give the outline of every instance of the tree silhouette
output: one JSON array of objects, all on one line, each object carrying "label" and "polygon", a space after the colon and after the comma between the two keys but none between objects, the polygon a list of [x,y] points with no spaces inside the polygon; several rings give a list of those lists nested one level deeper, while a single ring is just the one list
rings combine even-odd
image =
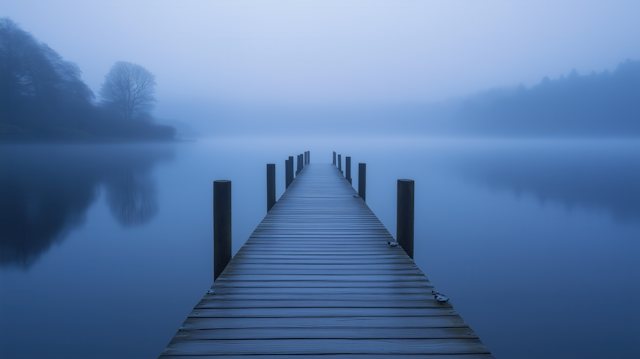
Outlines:
[{"label": "tree silhouette", "polygon": [[38,41],[30,34],[21,29],[18,25],[8,18],[0,18],[0,122],[29,129],[55,126],[78,127],[86,116],[93,94],[80,78],[81,70],[73,63],[64,61],[60,55],[45,44]]},{"label": "tree silhouette", "polygon": [[147,117],[155,101],[155,76],[143,67],[139,65],[122,61],[118,61],[112,67],[109,72],[105,77],[105,81],[101,86],[100,95],[104,106],[115,111],[124,119],[141,118]]},{"label": "tree silhouette", "polygon": [[[55,51],[21,28],[9,18],[0,18],[0,140],[86,141],[101,138],[160,140],[174,138],[175,130],[171,127],[154,124],[149,113],[154,99],[155,76],[141,66],[124,62],[117,62],[106,77],[101,93],[103,106],[94,106],[92,90],[80,79],[81,72],[77,65],[64,59]],[[140,118],[146,121],[128,121],[132,118]]]}]

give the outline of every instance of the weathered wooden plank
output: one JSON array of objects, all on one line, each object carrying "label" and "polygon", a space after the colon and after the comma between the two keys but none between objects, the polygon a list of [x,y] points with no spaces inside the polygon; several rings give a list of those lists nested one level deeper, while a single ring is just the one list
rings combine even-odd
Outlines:
[{"label": "weathered wooden plank", "polygon": [[210,300],[239,301],[243,300],[260,301],[275,301],[280,302],[289,300],[294,301],[328,301],[332,300],[343,301],[353,301],[357,303],[361,303],[381,301],[395,302],[410,301],[426,301],[433,300],[433,296],[427,296],[425,292],[411,293],[391,293],[371,292],[372,291],[357,293],[337,293],[332,289],[330,292],[324,291],[313,293],[304,292],[302,293],[287,293],[276,290],[268,289],[272,292],[261,292],[249,291],[245,293],[235,291],[231,292],[225,290],[221,291],[217,291],[215,295],[206,295],[200,303]]},{"label": "weathered wooden plank", "polygon": [[290,230],[292,231],[282,230],[278,231],[279,234],[275,234],[275,230],[269,230],[255,235],[261,235],[261,237],[256,237],[262,240],[276,239],[280,242],[294,244],[297,242],[306,243],[320,242],[323,244],[333,244],[337,246],[341,243],[348,242],[354,244],[361,244],[363,248],[367,248],[371,244],[386,243],[394,238],[390,235],[387,236],[377,235],[373,233],[366,234],[362,234],[358,231],[353,231],[353,233],[337,232],[333,233],[327,232],[322,233],[318,230],[312,231]]},{"label": "weathered wooden plank", "polygon": [[409,317],[432,316],[448,316],[457,314],[451,307],[447,308],[395,308],[391,307],[377,308],[321,308],[323,307],[309,308],[240,308],[236,309],[216,308],[213,309],[201,308],[194,309],[189,315],[189,317],[196,318],[272,318],[305,317],[309,318],[314,317]]},{"label": "weathered wooden plank", "polygon": [[298,287],[294,286],[290,287],[242,287],[224,286],[216,285],[213,290],[215,295],[224,294],[254,294],[259,295],[269,293],[292,294],[305,294],[309,295],[328,294],[367,294],[371,295],[380,294],[419,294],[423,296],[427,296],[432,297],[432,293],[433,287],[416,287],[412,286],[406,287],[362,287],[348,286],[340,287],[336,286],[332,287]]},{"label": "weathered wooden plank", "polygon": [[[352,276],[356,276],[387,275],[391,273],[398,275],[421,276],[421,272],[415,269],[380,270],[374,269],[351,269],[347,272]],[[239,268],[228,269],[227,276],[239,274],[256,275],[266,276],[271,275],[288,275],[295,270],[293,269],[251,269]],[[298,268],[295,275],[320,275],[333,276],[348,273],[343,269],[314,269]]]},{"label": "weathered wooden plank", "polygon": [[275,354],[287,354],[291,355],[300,354],[373,354],[381,353],[390,354],[441,354],[464,353],[489,353],[486,347],[477,339],[356,339],[301,339],[287,340],[280,339],[276,340],[209,340],[175,341],[169,344],[164,353],[166,355],[191,355],[214,354],[220,355]]},{"label": "weathered wooden plank", "polygon": [[400,254],[388,254],[384,253],[374,254],[362,254],[358,255],[348,254],[331,253],[325,254],[305,253],[289,254],[285,253],[275,254],[264,254],[239,253],[235,256],[240,260],[255,260],[262,259],[273,260],[271,259],[280,260],[300,260],[304,261],[309,260],[326,260],[328,259],[334,261],[362,261],[375,262],[382,259],[390,260],[394,259],[405,260],[404,255]]},{"label": "weathered wooden plank", "polygon": [[335,317],[313,318],[302,317],[292,318],[198,318],[188,317],[183,324],[184,330],[205,329],[240,328],[304,328],[339,327],[362,328],[372,327],[381,328],[418,328],[441,327],[449,328],[458,327],[469,327],[458,314],[449,316],[413,317]]},{"label": "weathered wooden plank", "polygon": [[[314,293],[285,293],[269,288],[272,292],[262,293],[256,293],[251,291],[247,293],[230,292],[226,290],[219,291],[214,295],[206,295],[201,301],[212,300],[222,300],[233,301],[240,300],[263,301],[283,301],[287,300],[304,301],[316,300],[321,301],[335,300],[342,301],[354,301],[358,302],[373,301],[427,301],[433,299],[433,296],[427,296],[425,292],[413,293],[384,293],[379,291],[375,292],[349,293],[334,293],[330,292]],[[238,288],[246,290],[248,288]]]},{"label": "weathered wooden plank", "polygon": [[278,264],[349,264],[353,265],[360,264],[374,264],[378,263],[383,264],[400,264],[404,263],[408,265],[414,264],[414,262],[409,259],[404,259],[400,258],[396,259],[389,259],[385,258],[379,259],[348,259],[328,257],[324,259],[247,259],[242,259],[242,263],[259,263],[270,264],[268,263]]},{"label": "weathered wooden plank", "polygon": [[477,334],[467,327],[461,328],[395,328],[391,331],[387,328],[277,328],[262,329],[260,328],[238,329],[183,330],[176,335],[175,341],[194,340],[239,339],[334,339],[467,339],[472,338],[477,340]]},{"label": "weathered wooden plank", "polygon": [[[388,354],[378,354],[374,355],[368,354],[340,354],[336,355],[296,355],[294,359],[361,359],[365,358],[384,359],[441,359],[496,359],[490,354],[458,354],[430,355],[426,356],[422,354],[412,355],[405,355],[399,356],[396,354],[386,355]],[[234,355],[232,359],[292,359],[292,355]],[[221,356],[215,355],[200,355],[196,357],[189,355],[190,356],[174,355],[162,355],[158,358],[185,359],[212,359],[221,358]]]},{"label": "weathered wooden plank", "polygon": [[220,280],[216,285],[216,289],[233,288],[303,288],[307,289],[312,288],[352,288],[355,290],[361,288],[369,288],[392,289],[405,288],[433,288],[433,286],[428,280],[422,281],[384,282],[382,281],[378,282],[372,281],[367,282],[347,281],[257,281],[228,281]]},{"label": "weathered wooden plank", "polygon": [[312,251],[338,253],[355,253],[359,254],[366,253],[380,253],[380,249],[384,249],[388,246],[386,242],[377,242],[369,244],[365,246],[355,243],[348,246],[340,243],[342,241],[335,243],[331,243],[321,244],[323,243],[305,245],[304,243],[291,243],[285,244],[267,243],[255,244],[255,242],[250,243],[246,243],[240,251],[255,252],[264,252],[268,253],[273,252],[285,252],[289,253],[294,252],[310,252]]},{"label": "weathered wooden plank", "polygon": [[240,300],[227,300],[216,298],[220,296],[212,296],[212,299],[204,299],[199,302],[194,309],[209,308],[224,308],[228,309],[241,308],[436,308],[451,307],[450,303],[441,303],[435,299],[413,300],[405,300],[397,299],[393,301],[387,300],[306,300],[287,299],[283,300],[256,299],[250,300],[246,299]]},{"label": "weathered wooden plank", "polygon": [[371,257],[378,258],[383,255],[385,256],[402,257],[403,255],[400,251],[401,249],[396,252],[382,252],[379,250],[368,250],[364,249],[359,252],[355,250],[348,251],[340,250],[320,249],[320,248],[301,250],[296,250],[274,249],[264,247],[247,250],[242,250],[237,253],[238,258],[245,258],[263,256],[267,256],[272,257],[276,256],[281,257],[295,257],[324,256],[346,256],[359,258],[360,257]]},{"label": "weathered wooden plank", "polygon": [[419,268],[413,264],[407,266],[405,263],[397,264],[393,263],[389,264],[359,264],[356,266],[352,264],[315,264],[317,265],[309,264],[298,265],[292,264],[273,263],[269,264],[255,264],[243,262],[244,263],[237,263],[234,261],[227,266],[228,269],[238,270],[269,269],[281,269],[290,270],[290,273],[297,273],[298,270],[346,270],[351,271],[356,269],[365,270],[381,270],[386,272],[384,273],[393,273],[397,270],[403,270],[407,269],[414,270],[419,270]]},{"label": "weathered wooden plank", "polygon": [[408,281],[412,282],[416,281],[425,282],[429,282],[424,276],[413,274],[390,275],[392,274],[368,275],[364,274],[362,275],[340,274],[329,275],[323,274],[271,274],[267,275],[263,274],[248,274],[226,273],[225,277],[220,279],[220,283],[232,281],[258,281],[262,282],[273,281],[306,281],[355,282],[404,282]]}]

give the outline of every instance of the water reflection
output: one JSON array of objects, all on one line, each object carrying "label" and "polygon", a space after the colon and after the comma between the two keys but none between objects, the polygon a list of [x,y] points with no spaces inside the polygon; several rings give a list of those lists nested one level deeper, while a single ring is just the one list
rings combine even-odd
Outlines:
[{"label": "water reflection", "polygon": [[143,224],[153,218],[158,211],[157,193],[155,181],[150,174],[151,169],[160,161],[173,158],[173,148],[164,145],[18,145],[2,146],[0,158],[0,266],[30,268],[54,243],[63,241],[71,230],[82,225],[85,220],[85,213],[98,196],[102,184],[106,190],[106,196],[111,212],[120,224],[126,227]]},{"label": "water reflection", "polygon": [[144,224],[152,218],[158,211],[158,206],[156,192],[156,182],[146,173],[136,173],[132,168],[121,173],[117,173],[107,184],[108,198],[108,202],[112,213],[121,225],[127,227]]},{"label": "water reflection", "polygon": [[622,222],[640,222],[640,146],[632,144],[624,146],[612,146],[584,146],[556,145],[514,149],[500,148],[491,148],[480,151],[471,156],[459,156],[453,163],[457,172],[462,173],[466,178],[490,188],[507,190],[518,196],[525,194],[533,195],[543,204],[549,201],[563,204],[569,210],[576,207],[606,211],[616,220]]}]

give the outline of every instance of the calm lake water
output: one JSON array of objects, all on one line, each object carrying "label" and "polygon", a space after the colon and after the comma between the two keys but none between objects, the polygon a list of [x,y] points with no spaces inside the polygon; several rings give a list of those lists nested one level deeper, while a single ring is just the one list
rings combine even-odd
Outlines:
[{"label": "calm lake water", "polygon": [[212,180],[233,180],[233,252],[241,246],[266,213],[265,163],[276,163],[278,195],[284,190],[284,159],[310,149],[312,162],[331,163],[332,151],[352,156],[355,185],[358,162],[367,162],[367,203],[395,236],[396,179],[407,178],[416,180],[416,228],[415,261],[441,292],[448,294],[457,310],[497,358],[640,358],[640,169],[640,141],[526,141],[379,139],[334,139],[232,139],[179,144],[103,145],[0,145],[0,358],[156,358],[212,283]]}]

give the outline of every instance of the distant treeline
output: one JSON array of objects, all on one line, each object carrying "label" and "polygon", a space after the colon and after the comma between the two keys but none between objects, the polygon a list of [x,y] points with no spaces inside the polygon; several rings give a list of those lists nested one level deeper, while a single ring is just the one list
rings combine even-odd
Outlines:
[{"label": "distant treeline", "polygon": [[[621,63],[613,70],[581,76],[574,70],[567,77],[551,80],[545,77],[540,83],[531,87],[501,88],[481,92],[437,103],[359,104],[304,106],[230,106],[220,103],[213,107],[208,104],[191,102],[175,105],[188,113],[188,118],[197,118],[205,115],[227,119],[213,123],[202,130],[218,136],[241,135],[262,136],[266,134],[286,135],[364,137],[376,136],[395,137],[557,137],[640,137],[640,61],[627,60]],[[202,127],[208,123],[202,120]]]},{"label": "distant treeline", "polygon": [[80,78],[81,72],[76,64],[63,60],[58,53],[23,30],[9,18],[2,18],[0,22],[0,139],[70,139],[81,140],[104,139],[145,139],[149,140],[172,139],[175,131],[172,127],[156,125],[149,116],[134,118],[124,118],[110,107],[94,103],[94,94]]},{"label": "distant treeline", "polygon": [[463,100],[451,114],[449,131],[468,134],[505,136],[515,135],[540,136],[640,136],[640,61],[627,61],[619,64],[613,72],[605,71],[601,73],[581,76],[574,70],[567,76],[552,81],[546,76],[539,84],[527,89],[522,86],[511,90],[495,90],[479,93]]}]

